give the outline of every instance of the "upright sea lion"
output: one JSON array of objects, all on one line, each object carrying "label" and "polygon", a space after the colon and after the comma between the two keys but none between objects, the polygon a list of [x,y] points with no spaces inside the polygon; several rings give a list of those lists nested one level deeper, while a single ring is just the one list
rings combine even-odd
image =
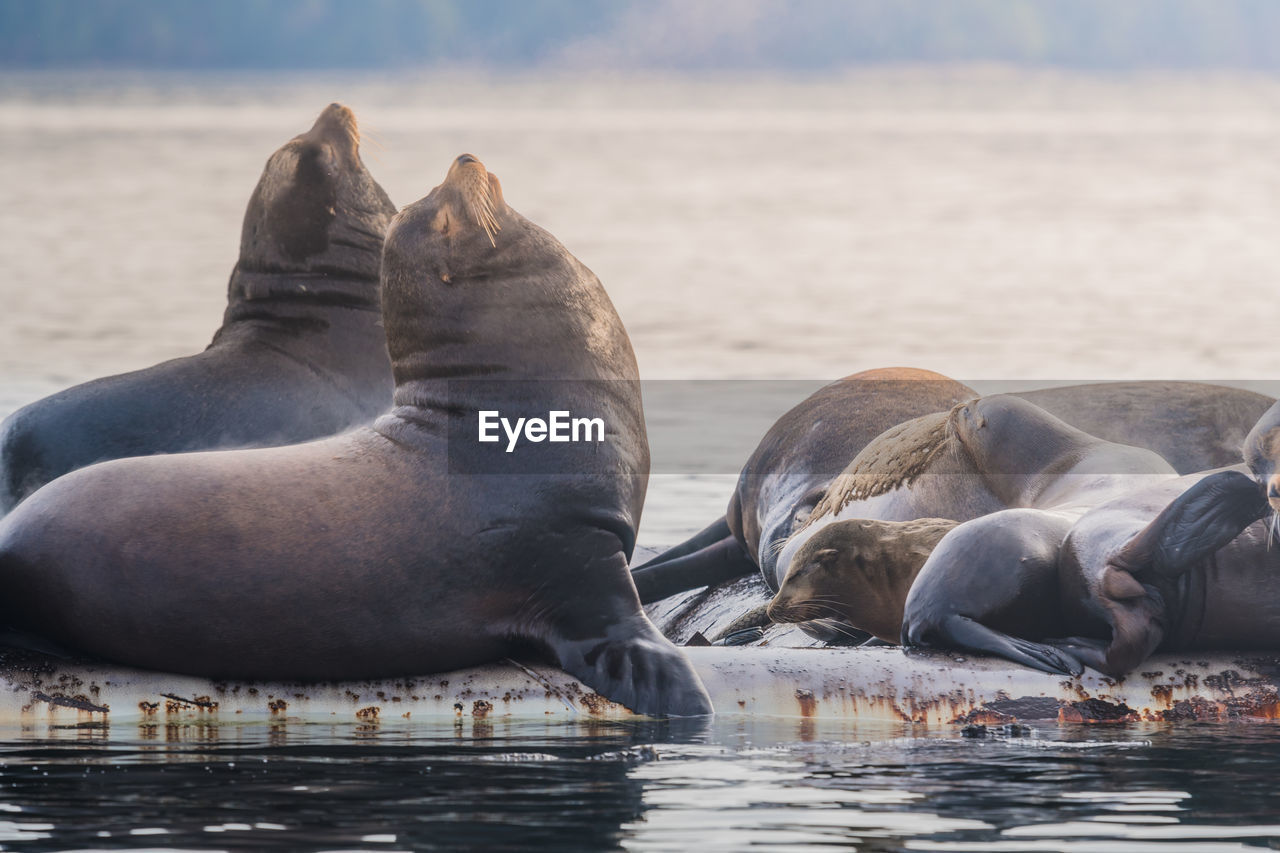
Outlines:
[{"label": "upright sea lion", "polygon": [[322,112],[311,130],[289,141],[271,156],[249,202],[243,223],[240,257],[231,275],[223,324],[203,353],[72,387],[20,409],[0,424],[0,515],[53,478],[95,462],[124,457],[205,449],[288,444],[329,435],[371,420],[390,406],[393,385],[381,319],[378,275],[384,234],[396,208],[361,163],[355,115],[345,107],[334,103]]},{"label": "upright sea lion", "polygon": [[[396,384],[394,409],[369,426],[324,440],[277,448],[140,457],[101,463],[61,477],[24,501],[0,525],[0,585],[4,618],[14,626],[124,664],[219,678],[338,679],[447,671],[521,654],[540,653],[606,697],[642,714],[709,714],[710,701],[690,664],[644,617],[627,569],[646,489],[649,459],[636,362],[625,330],[599,280],[550,235],[506,205],[499,183],[474,156],[455,160],[442,184],[395,216],[387,234],[382,268],[383,313]],[[559,411],[600,419],[606,428],[592,441],[544,441],[513,449],[480,440],[484,419]]]},{"label": "upright sea lion", "polygon": [[[742,471],[725,518],[635,570],[637,585],[646,604],[680,591],[759,570],[774,589],[778,583],[777,558],[781,545],[809,515],[833,479],[879,432],[918,416],[945,410],[978,394],[935,373],[904,370],[856,374],[827,386],[786,413],[766,435]],[[1275,401],[1255,392],[1204,383],[1182,382],[1116,382],[1039,389],[1010,395],[1026,399],[1073,426],[1107,441],[1152,449],[1168,459],[1178,473],[1188,473],[1237,462],[1239,442],[1256,419]],[[921,385],[902,383],[870,384],[871,379],[919,377]]]}]

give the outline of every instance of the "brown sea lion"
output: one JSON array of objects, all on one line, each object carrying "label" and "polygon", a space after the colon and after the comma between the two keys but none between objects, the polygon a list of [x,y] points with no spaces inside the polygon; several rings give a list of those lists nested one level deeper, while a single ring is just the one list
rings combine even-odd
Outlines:
[{"label": "brown sea lion", "polygon": [[[517,655],[542,655],[606,697],[642,714],[709,714],[710,700],[689,663],[644,617],[627,569],[646,489],[649,458],[636,364],[628,336],[599,280],[552,236],[506,205],[497,179],[469,154],[454,161],[443,184],[396,216],[387,232],[382,268],[383,314],[396,383],[393,411],[366,427],[320,441],[278,448],[139,457],[102,463],[65,475],[34,494],[0,523],[0,614],[10,625],[122,664],[218,678],[330,680],[444,672]],[[481,440],[486,412],[515,419],[558,410],[600,420],[607,426],[597,440],[539,441],[514,449]]]},{"label": "brown sea lion", "polygon": [[813,535],[795,555],[791,568],[767,609],[768,617],[776,623],[792,623],[831,619],[846,623],[889,643],[899,643],[905,600],[916,577],[941,538],[961,522],[948,519],[925,518],[906,521],[884,521],[872,519],[852,519],[829,525]]},{"label": "brown sea lion", "polygon": [[333,434],[371,420],[390,406],[393,384],[380,310],[379,275],[383,237],[396,208],[361,163],[356,119],[348,108],[332,103],[306,133],[292,139],[271,156],[249,202],[244,218],[239,259],[231,275],[224,321],[206,351],[144,369],[75,386],[21,408],[0,424],[0,515],[46,483],[70,471],[107,459],[206,449],[288,444]]}]

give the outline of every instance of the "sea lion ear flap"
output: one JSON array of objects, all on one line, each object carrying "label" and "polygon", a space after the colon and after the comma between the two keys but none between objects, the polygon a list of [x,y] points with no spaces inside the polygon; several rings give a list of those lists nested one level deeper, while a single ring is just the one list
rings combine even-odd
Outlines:
[{"label": "sea lion ear flap", "polygon": [[1171,503],[1145,528],[1122,546],[1110,562],[1132,573],[1148,569],[1167,576],[1177,576],[1226,545],[1251,524],[1265,516],[1269,507],[1258,486],[1251,478],[1237,471],[1224,471],[1203,478]]}]

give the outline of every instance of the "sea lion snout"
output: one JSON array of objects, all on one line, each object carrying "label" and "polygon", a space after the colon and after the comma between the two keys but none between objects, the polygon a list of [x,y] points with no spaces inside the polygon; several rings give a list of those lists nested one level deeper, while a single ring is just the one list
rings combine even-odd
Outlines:
[{"label": "sea lion snout", "polygon": [[445,235],[456,235],[467,229],[459,228],[464,222],[479,228],[490,247],[497,247],[495,236],[502,228],[500,217],[505,204],[496,178],[488,172],[483,163],[473,155],[465,153],[455,158],[451,164],[445,179],[438,189],[441,193],[435,226]]},{"label": "sea lion snout", "polygon": [[358,125],[354,112],[344,105],[335,102],[327,106],[319,115],[310,130],[302,135],[302,139],[315,143],[324,144],[352,154],[358,150],[359,136]]}]

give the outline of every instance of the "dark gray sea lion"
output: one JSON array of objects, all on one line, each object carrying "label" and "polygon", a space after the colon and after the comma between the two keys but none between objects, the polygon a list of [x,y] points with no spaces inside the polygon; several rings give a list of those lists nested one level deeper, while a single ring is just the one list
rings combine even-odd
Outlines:
[{"label": "dark gray sea lion", "polygon": [[956,404],[978,396],[971,388],[937,373],[909,368],[890,368],[859,372],[822,388],[777,419],[743,467],[725,516],[692,538],[633,571],[643,602],[655,601],[681,590],[759,571],[774,590],[777,584],[773,571],[777,556],[777,544],[787,539],[823,497],[829,485],[870,441],[891,427],[918,416],[949,410]]},{"label": "dark gray sea lion", "polygon": [[[387,235],[382,269],[383,313],[396,383],[394,408],[370,426],[315,442],[276,448],[141,457],[98,464],[61,477],[24,501],[0,525],[0,582],[7,622],[119,663],[219,678],[336,679],[447,671],[517,655],[541,654],[606,697],[642,714],[709,714],[708,696],[688,662],[644,617],[627,569],[646,489],[649,460],[636,363],[625,329],[597,278],[550,235],[507,206],[498,183],[473,156],[462,155],[439,187],[395,216]],[[478,440],[482,411],[514,418],[560,410],[604,421],[599,440],[529,443],[513,450]]]},{"label": "dark gray sea lion", "polygon": [[[870,384],[880,371],[854,375],[825,387],[784,415],[763,439],[742,472],[725,518],[634,571],[644,602],[759,569],[774,590],[778,583],[777,558],[781,545],[807,517],[833,479],[878,434],[870,429],[883,424],[885,430],[916,416],[939,412],[978,394],[937,374],[902,370],[900,376],[919,375],[922,385]],[[1011,395],[1030,401],[1073,426],[1107,441],[1150,449],[1165,457],[1178,473],[1189,473],[1238,462],[1238,448],[1249,427],[1275,400],[1253,392],[1204,383],[1184,382],[1114,382],[1040,389]],[[933,405],[927,412],[913,407]]]},{"label": "dark gray sea lion", "polygon": [[1267,521],[1261,521],[1271,511],[1256,482],[1238,468],[1192,475],[1109,502],[1084,516],[1073,527],[1063,543],[1058,572],[1065,629],[1071,637],[1051,644],[1104,674],[1120,676],[1134,669],[1153,652],[1227,649],[1250,650],[1280,650],[1280,559]]},{"label": "dark gray sea lion", "polygon": [[383,237],[396,208],[360,161],[356,121],[350,110],[335,103],[323,111],[309,132],[292,139],[272,155],[246,209],[239,259],[232,273],[223,324],[204,353],[75,386],[22,408],[0,424],[0,514],[57,476],[99,461],[132,456],[218,448],[288,444],[333,434],[370,420],[390,407],[393,384],[381,320],[378,276]]},{"label": "dark gray sea lion", "polygon": [[[947,537],[936,549],[917,582],[922,581],[936,559],[950,583],[933,585],[929,624],[915,625],[909,599],[903,636],[921,644],[991,653],[1052,673],[1078,675],[1085,665],[1117,678],[1131,671],[1155,651],[1235,650],[1273,650],[1280,647],[1280,557],[1271,545],[1267,524],[1258,520],[1269,511],[1254,480],[1235,468],[1180,477],[1120,496],[1082,515],[1058,539],[1059,526],[1031,552],[1040,518],[1007,519],[998,528],[1008,539],[994,542],[980,531],[946,553]],[[946,600],[959,599],[964,609],[949,628],[937,634]],[[980,594],[960,588],[955,582],[980,567],[987,582]],[[1017,626],[999,624],[1002,613],[1034,614],[1035,621]],[[996,523],[995,515],[971,524]]]}]

